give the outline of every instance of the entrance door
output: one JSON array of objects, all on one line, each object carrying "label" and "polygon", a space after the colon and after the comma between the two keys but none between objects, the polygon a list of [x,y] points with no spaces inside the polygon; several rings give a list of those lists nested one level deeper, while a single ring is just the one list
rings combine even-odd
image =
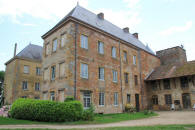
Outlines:
[{"label": "entrance door", "polygon": [[135,94],[135,98],[136,106],[136,110],[138,113],[140,109],[139,98],[139,94]]},{"label": "entrance door", "polygon": [[191,108],[191,102],[189,93],[186,93],[182,94],[183,108]]}]

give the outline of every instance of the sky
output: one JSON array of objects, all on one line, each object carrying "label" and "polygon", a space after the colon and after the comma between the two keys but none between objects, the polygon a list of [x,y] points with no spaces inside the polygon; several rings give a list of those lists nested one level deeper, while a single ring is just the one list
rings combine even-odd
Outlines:
[{"label": "sky", "polygon": [[69,12],[76,6],[77,2],[83,7],[97,14],[100,12],[104,12],[104,18],[109,21],[121,28],[128,27],[130,28],[130,33],[139,33],[139,39],[146,45],[148,44],[149,46],[154,52],[160,50],[176,46],[180,46],[183,45],[186,52],[188,61],[195,60],[195,0],[0,0],[0,70],[5,70],[5,66],[4,63],[13,57],[14,49],[14,44],[17,43],[17,53],[30,43],[43,46],[43,41],[41,36],[54,26],[58,22]]}]

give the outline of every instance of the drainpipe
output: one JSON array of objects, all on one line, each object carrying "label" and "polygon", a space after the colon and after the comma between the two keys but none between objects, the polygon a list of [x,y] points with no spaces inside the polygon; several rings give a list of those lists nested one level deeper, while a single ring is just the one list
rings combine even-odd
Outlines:
[{"label": "drainpipe", "polygon": [[122,65],[121,61],[122,63],[121,58],[121,52],[120,48],[121,44],[119,40],[119,47],[120,61],[120,78],[121,92],[121,98],[122,106],[122,110],[124,110],[123,101],[123,93],[122,80]]},{"label": "drainpipe", "polygon": [[75,51],[74,55],[75,59],[75,65],[74,78],[74,99],[78,98],[77,97],[76,93],[77,89],[76,85],[77,83],[77,37],[78,29],[78,25],[79,24],[75,23]]}]

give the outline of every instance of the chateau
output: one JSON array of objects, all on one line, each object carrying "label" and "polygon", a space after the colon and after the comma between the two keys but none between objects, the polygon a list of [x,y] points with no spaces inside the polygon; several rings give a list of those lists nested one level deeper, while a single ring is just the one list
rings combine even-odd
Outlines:
[{"label": "chateau", "polygon": [[[105,19],[103,13],[95,14],[78,5],[49,31],[45,33],[42,37],[44,41],[42,52],[42,56],[33,58],[32,68],[27,62],[20,65],[19,70],[16,66],[12,71],[9,64],[13,62],[16,57],[6,63],[6,77],[13,78],[5,80],[5,89],[11,91],[5,91],[6,101],[10,101],[11,104],[16,98],[8,93],[16,94],[18,98],[26,95],[24,89],[19,89],[23,86],[22,81],[26,78],[21,78],[20,82],[11,72],[20,70],[20,74],[27,69],[20,69],[29,66],[32,70],[32,74],[29,70],[29,74],[35,75],[33,69],[41,66],[42,77],[38,77],[41,86],[40,89],[40,98],[44,100],[63,101],[68,96],[74,96],[76,99],[81,101],[86,109],[93,103],[97,113],[118,113],[123,112],[125,105],[130,103],[135,106],[137,111],[149,108],[160,110],[169,109],[171,104],[180,104],[182,108],[190,108],[195,102],[195,75],[195,66],[194,62],[187,62],[186,54],[184,49],[180,47],[171,48],[160,51],[158,51],[156,55],[148,46],[146,46],[139,40],[138,33],[130,34],[128,26],[122,29],[114,25]],[[8,85],[8,80],[15,80],[18,82],[18,91],[13,91],[14,85]],[[28,53],[33,53],[32,55],[41,54],[34,49]],[[30,81],[37,81],[37,77],[31,77],[33,78],[28,77]],[[35,97],[35,92],[33,91],[28,97],[31,98]]]}]

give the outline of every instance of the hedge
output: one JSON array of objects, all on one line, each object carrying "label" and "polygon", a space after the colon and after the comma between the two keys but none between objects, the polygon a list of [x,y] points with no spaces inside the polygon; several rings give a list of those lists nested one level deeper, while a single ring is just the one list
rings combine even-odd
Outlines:
[{"label": "hedge", "polygon": [[82,119],[83,108],[82,104],[78,101],[60,102],[51,101],[45,100],[25,99],[17,99],[12,105],[11,109],[9,113],[12,118],[28,120],[44,121],[55,122],[74,121],[76,121]]}]

